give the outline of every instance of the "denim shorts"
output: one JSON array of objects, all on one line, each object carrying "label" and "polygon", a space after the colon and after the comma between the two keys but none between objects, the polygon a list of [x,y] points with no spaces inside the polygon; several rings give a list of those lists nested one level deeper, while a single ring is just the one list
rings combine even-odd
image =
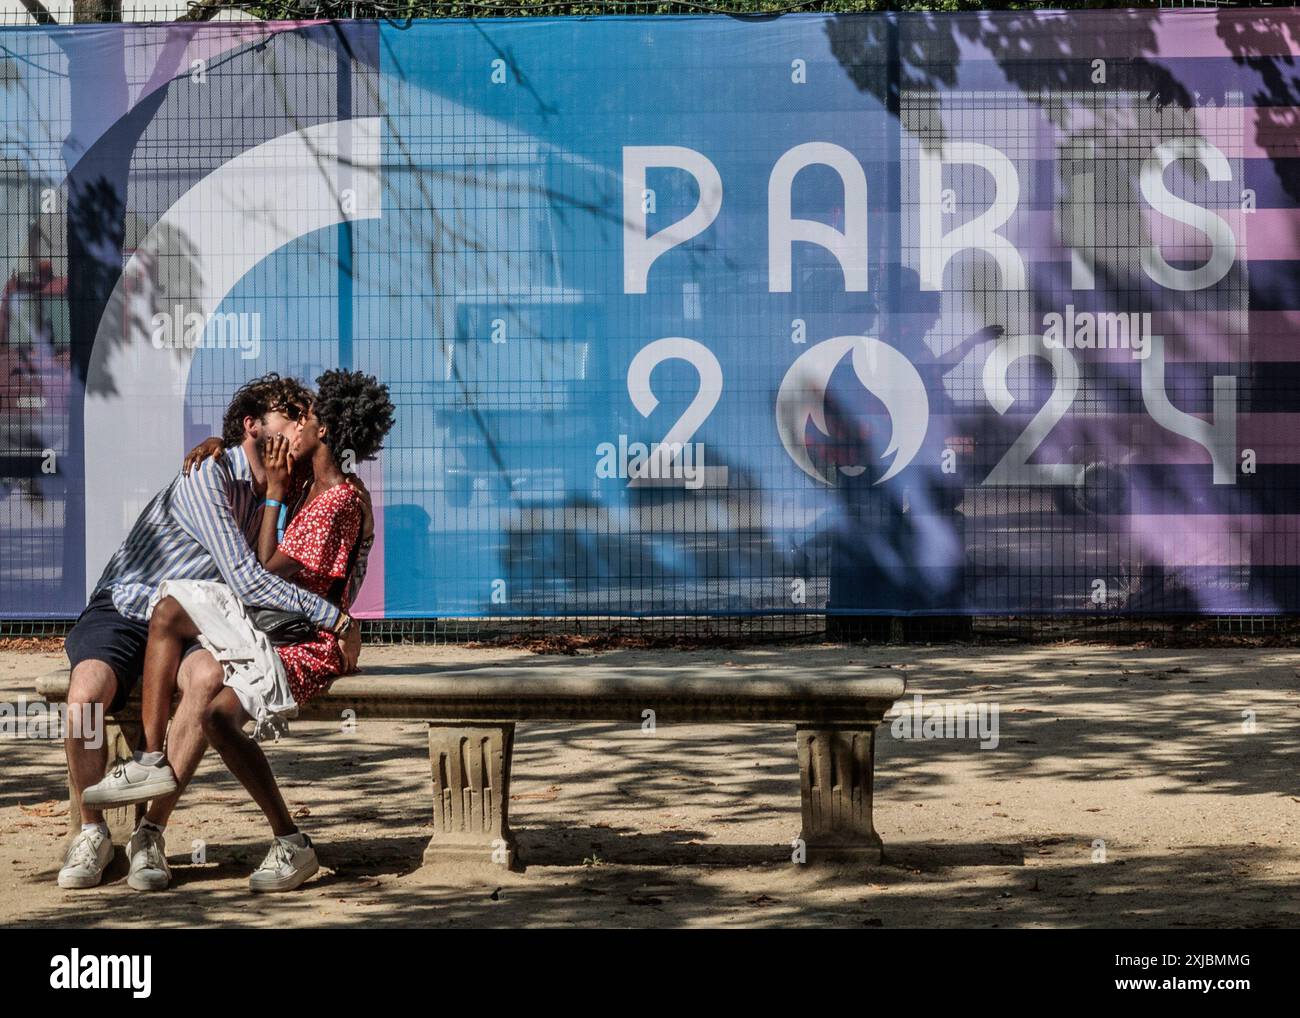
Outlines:
[{"label": "denim shorts", "polygon": [[97,660],[109,665],[117,680],[117,688],[108,710],[110,714],[122,709],[139,680],[142,672],[149,627],[148,623],[124,617],[115,609],[110,590],[102,590],[93,597],[65,638],[65,651],[73,670],[84,660]]},{"label": "denim shorts", "polygon": [[[115,609],[110,590],[102,590],[94,596],[65,638],[65,652],[73,669],[84,660],[97,660],[109,665],[117,679],[117,689],[106,712],[112,714],[123,708],[141,678],[150,623],[124,617]],[[202,648],[197,640],[186,641],[182,658]]]}]

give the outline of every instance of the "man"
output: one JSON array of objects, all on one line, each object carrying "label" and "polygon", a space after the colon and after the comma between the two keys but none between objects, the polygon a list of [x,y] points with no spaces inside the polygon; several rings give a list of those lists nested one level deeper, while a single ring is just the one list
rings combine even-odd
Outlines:
[{"label": "man", "polygon": [[[68,702],[70,716],[98,704],[107,714],[122,708],[140,676],[148,638],[147,611],[159,584],[166,579],[196,579],[226,582],[244,604],[300,612],[341,636],[348,670],[354,668],[360,646],[359,628],[349,616],[327,601],[261,568],[250,545],[258,526],[265,479],[258,444],[269,435],[293,438],[311,395],[299,382],[272,373],[248,382],[232,398],[223,421],[224,457],[204,460],[196,469],[181,473],[149,503],[101,575],[89,603],[64,643],[72,668]],[[97,784],[99,791],[116,783],[146,790],[153,797],[147,814],[128,843],[129,885],[138,890],[161,890],[171,881],[162,838],[167,819],[207,748],[202,726],[203,711],[223,686],[223,668],[211,655],[194,644],[184,655],[174,654],[181,700],[168,736],[168,754],[175,777],[158,766],[160,754],[136,754],[103,783],[107,752],[101,741],[72,727],[65,742],[70,780],[79,797],[84,789]],[[81,804],[82,829],[70,845],[57,882],[66,889],[97,886],[114,851],[101,810],[93,803]]]}]

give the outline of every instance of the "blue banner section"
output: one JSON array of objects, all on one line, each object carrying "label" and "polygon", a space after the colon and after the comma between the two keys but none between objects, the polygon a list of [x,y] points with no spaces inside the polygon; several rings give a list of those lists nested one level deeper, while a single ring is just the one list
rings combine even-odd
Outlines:
[{"label": "blue banner section", "polygon": [[5,207],[0,353],[0,616],[73,616],[140,510],[195,441],[218,430],[228,396],[245,380],[272,370],[311,380],[332,366],[360,367],[389,384],[399,418],[378,461],[358,465],[378,508],[378,545],[359,609],[380,616],[750,613],[1284,612],[1300,608],[1297,355],[1300,159],[1286,116],[1300,101],[1280,74],[1300,33],[1251,34],[1255,11],[792,16],[766,21],[681,17],[0,29]]}]

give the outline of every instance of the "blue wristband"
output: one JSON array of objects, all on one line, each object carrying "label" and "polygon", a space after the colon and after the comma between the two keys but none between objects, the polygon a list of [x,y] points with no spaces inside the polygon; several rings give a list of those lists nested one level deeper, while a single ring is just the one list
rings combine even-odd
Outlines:
[{"label": "blue wristband", "polygon": [[277,523],[277,544],[283,540],[287,516],[287,505],[277,500],[268,498],[262,503],[266,506],[275,506],[279,507],[279,513]]}]

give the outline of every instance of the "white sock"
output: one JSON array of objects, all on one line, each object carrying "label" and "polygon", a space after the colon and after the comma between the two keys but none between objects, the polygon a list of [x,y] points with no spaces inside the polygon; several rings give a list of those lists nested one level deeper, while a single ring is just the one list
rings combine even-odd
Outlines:
[{"label": "white sock", "polygon": [[299,848],[306,847],[306,841],[302,831],[298,831],[293,834],[281,837],[277,836],[280,841],[287,843]]},{"label": "white sock", "polygon": [[161,764],[164,758],[164,753],[161,751],[141,753],[137,751],[134,755],[137,762],[146,766],[155,767]]},{"label": "white sock", "polygon": [[80,828],[84,832],[88,832],[99,831],[106,835],[110,833],[106,822],[101,821],[96,823],[83,823]]},{"label": "white sock", "polygon": [[148,828],[160,834],[164,833],[165,825],[160,826],[146,819],[142,819],[139,825],[139,829]]}]

